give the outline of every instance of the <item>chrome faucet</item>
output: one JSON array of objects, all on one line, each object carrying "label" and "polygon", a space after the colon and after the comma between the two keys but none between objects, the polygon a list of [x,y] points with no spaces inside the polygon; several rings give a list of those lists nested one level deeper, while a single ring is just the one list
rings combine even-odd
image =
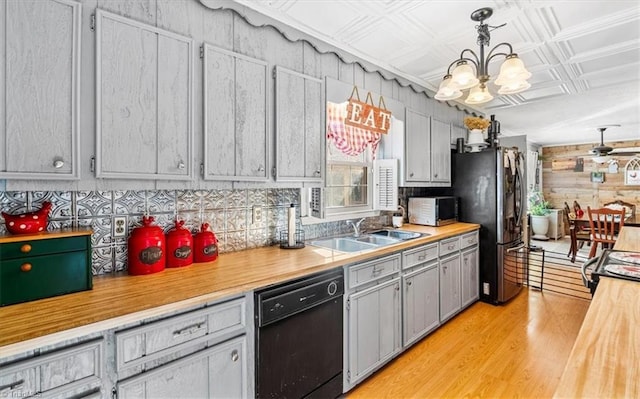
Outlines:
[{"label": "chrome faucet", "polygon": [[354,237],[359,237],[360,233],[360,227],[361,223],[366,219],[364,218],[362,218],[356,222],[349,220],[346,221],[347,225],[351,225],[354,229]]}]

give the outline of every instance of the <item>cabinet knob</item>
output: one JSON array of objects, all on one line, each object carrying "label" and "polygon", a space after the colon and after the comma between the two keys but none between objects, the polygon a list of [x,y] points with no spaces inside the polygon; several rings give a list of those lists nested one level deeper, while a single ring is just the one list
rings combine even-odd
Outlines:
[{"label": "cabinet knob", "polygon": [[438,176],[437,172],[436,174],[435,172],[434,177],[437,178]]},{"label": "cabinet knob", "polygon": [[237,350],[233,350],[231,354],[231,358],[233,362],[234,362],[238,361],[239,357],[238,351]]},{"label": "cabinet knob", "polygon": [[55,158],[53,162],[53,167],[57,169],[59,169],[63,167],[64,166],[64,162],[62,159],[58,158]]},{"label": "cabinet knob", "polygon": [[25,263],[21,265],[20,268],[22,272],[27,272],[31,271],[32,267],[32,264],[28,263]]},{"label": "cabinet knob", "polygon": [[414,175],[414,173],[412,172],[408,175],[411,177],[415,176]]},{"label": "cabinet knob", "polygon": [[24,244],[20,247],[20,251],[23,253],[28,253],[32,250],[32,246],[29,244]]},{"label": "cabinet knob", "polygon": [[409,280],[406,282],[407,286],[411,286],[412,285],[412,281],[410,280]]},{"label": "cabinet knob", "polygon": [[261,165],[260,165],[257,170],[260,172],[263,172],[265,170],[263,166]]},{"label": "cabinet knob", "polygon": [[314,171],[314,175],[319,176],[321,172],[318,168],[317,170]]},{"label": "cabinet knob", "polygon": [[177,166],[177,168],[181,170],[185,169],[185,163],[181,161],[180,161]]}]

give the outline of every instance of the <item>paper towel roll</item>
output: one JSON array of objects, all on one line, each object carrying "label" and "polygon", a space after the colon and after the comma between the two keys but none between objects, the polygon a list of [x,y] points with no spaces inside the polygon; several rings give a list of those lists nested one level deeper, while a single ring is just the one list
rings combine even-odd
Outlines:
[{"label": "paper towel roll", "polygon": [[294,204],[291,204],[288,210],[288,245],[291,247],[296,245],[296,236],[295,238],[296,224],[295,218],[296,216],[296,212]]}]

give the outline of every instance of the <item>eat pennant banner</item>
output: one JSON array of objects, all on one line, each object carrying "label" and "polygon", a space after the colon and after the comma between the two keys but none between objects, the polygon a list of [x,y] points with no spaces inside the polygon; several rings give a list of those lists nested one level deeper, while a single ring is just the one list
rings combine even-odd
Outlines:
[{"label": "eat pennant banner", "polygon": [[[368,92],[365,102],[360,101],[358,91],[355,85],[347,105],[347,114],[344,124],[377,133],[387,134],[390,127],[391,117],[391,112],[387,110],[382,96],[380,96],[378,108],[374,106],[372,97],[370,92]],[[356,97],[354,98],[354,92]]]}]

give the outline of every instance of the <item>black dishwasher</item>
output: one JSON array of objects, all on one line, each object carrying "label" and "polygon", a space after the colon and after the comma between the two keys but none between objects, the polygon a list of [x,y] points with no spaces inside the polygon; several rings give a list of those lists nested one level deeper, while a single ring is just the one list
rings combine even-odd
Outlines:
[{"label": "black dishwasher", "polygon": [[318,274],[267,288],[255,292],[256,348],[256,398],[336,398],[342,394],[343,342],[343,304],[344,282],[342,269],[335,271]]}]

